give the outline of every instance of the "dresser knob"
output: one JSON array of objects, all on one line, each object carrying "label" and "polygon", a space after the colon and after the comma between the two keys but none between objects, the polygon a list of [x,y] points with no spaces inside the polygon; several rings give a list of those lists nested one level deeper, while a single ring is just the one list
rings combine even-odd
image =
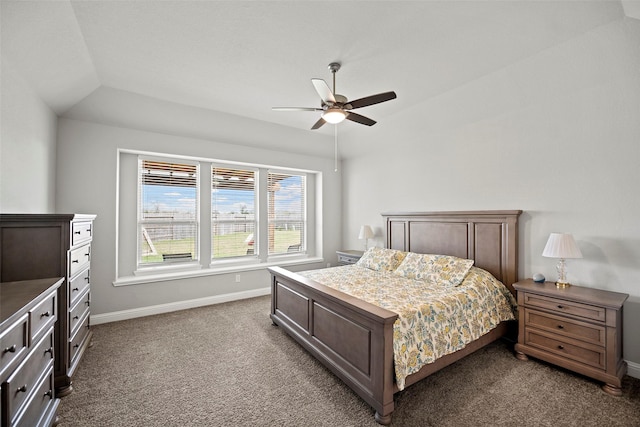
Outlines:
[{"label": "dresser knob", "polygon": [[48,391],[44,393],[45,398],[46,397],[50,397],[51,398],[53,397],[53,393],[52,390],[48,390]]},{"label": "dresser knob", "polygon": [[72,260],[72,263],[79,263],[79,260]]},{"label": "dresser knob", "polygon": [[85,256],[88,257],[90,256],[90,253],[86,253]]},{"label": "dresser knob", "polygon": [[78,317],[77,315],[73,317],[73,320],[78,320],[79,319],[79,315]]},{"label": "dresser knob", "polygon": [[564,329],[564,326],[560,324],[559,326],[558,324],[558,328],[560,329]]},{"label": "dresser knob", "polygon": [[27,386],[26,384],[22,386],[17,389],[16,392],[26,392],[27,390]]},{"label": "dresser knob", "polygon": [[72,291],[74,292],[79,291],[79,288],[73,288]]},{"label": "dresser knob", "polygon": [[562,305],[557,305],[558,310],[559,309],[563,309],[565,307]]},{"label": "dresser knob", "polygon": [[3,350],[3,353],[15,353],[16,351],[16,345],[12,345],[11,347],[8,347]]},{"label": "dresser knob", "polygon": [[79,344],[76,344],[72,347],[75,349],[79,348]]},{"label": "dresser knob", "polygon": [[44,351],[45,355],[47,353],[49,353],[53,355],[53,347],[51,347]]},{"label": "dresser knob", "polygon": [[87,282],[91,281],[90,280],[89,276],[87,276],[83,279]]},{"label": "dresser knob", "polygon": [[563,350],[564,349],[563,345],[558,345],[558,349]]},{"label": "dresser knob", "polygon": [[46,312],[41,314],[41,317],[48,317],[52,314],[48,311]]},{"label": "dresser knob", "polygon": [[82,233],[79,231],[76,231],[73,233],[78,235]]}]

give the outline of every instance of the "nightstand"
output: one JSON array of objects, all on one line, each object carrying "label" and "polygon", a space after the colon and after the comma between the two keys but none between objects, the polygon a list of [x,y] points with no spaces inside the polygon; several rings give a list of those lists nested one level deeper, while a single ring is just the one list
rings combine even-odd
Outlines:
[{"label": "nightstand", "polygon": [[621,380],[627,370],[627,365],[623,358],[622,331],[623,303],[628,298],[627,294],[577,286],[573,285],[565,288],[557,288],[554,282],[535,283],[530,278],[513,284],[517,294],[519,317],[518,342],[515,346],[516,358],[527,361],[527,355],[543,360],[603,382],[603,391],[616,396],[621,395]]},{"label": "nightstand", "polygon": [[340,250],[336,252],[338,259],[338,265],[349,265],[354,264],[361,258],[365,251],[351,250]]}]

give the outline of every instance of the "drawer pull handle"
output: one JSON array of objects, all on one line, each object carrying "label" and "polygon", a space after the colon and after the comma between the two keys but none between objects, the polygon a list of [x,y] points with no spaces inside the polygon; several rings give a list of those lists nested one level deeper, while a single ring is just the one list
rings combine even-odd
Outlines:
[{"label": "drawer pull handle", "polygon": [[88,276],[83,279],[87,282],[91,281],[90,280],[89,276]]},{"label": "drawer pull handle", "polygon": [[78,320],[79,319],[79,315],[78,317],[77,315],[73,317],[73,320]]},{"label": "drawer pull handle", "polygon": [[558,349],[563,350],[564,348],[564,346],[562,345],[558,345]]},{"label": "drawer pull handle", "polygon": [[16,351],[16,346],[15,344],[10,347],[5,348],[3,351],[3,353],[15,353]]},{"label": "drawer pull handle", "polygon": [[47,311],[43,313],[42,312],[41,317],[48,317],[52,314],[48,311]]},{"label": "drawer pull handle", "polygon": [[75,231],[74,234],[80,235],[81,233],[81,231]]},{"label": "drawer pull handle", "polygon": [[79,344],[76,344],[72,347],[75,349],[79,348]]},{"label": "drawer pull handle", "polygon": [[48,349],[44,351],[44,354],[49,353],[53,355],[53,347],[52,347],[48,348]]},{"label": "drawer pull handle", "polygon": [[48,390],[48,391],[44,393],[45,398],[46,397],[50,397],[51,398],[53,397],[53,393],[52,390]]},{"label": "drawer pull handle", "polygon": [[90,255],[90,253],[83,254],[87,257],[91,256]]},{"label": "drawer pull handle", "polygon": [[559,326],[558,324],[558,328],[560,329],[564,329],[564,326],[560,324]]},{"label": "drawer pull handle", "polygon": [[79,288],[75,287],[77,288],[73,288],[72,291],[75,291],[73,292],[78,291],[79,291]]},{"label": "drawer pull handle", "polygon": [[79,260],[72,260],[72,263],[79,263]]},{"label": "drawer pull handle", "polygon": [[89,306],[90,305],[90,301],[85,301],[85,304]]},{"label": "drawer pull handle", "polygon": [[27,390],[27,386],[26,384],[18,388],[16,392],[26,392]]}]

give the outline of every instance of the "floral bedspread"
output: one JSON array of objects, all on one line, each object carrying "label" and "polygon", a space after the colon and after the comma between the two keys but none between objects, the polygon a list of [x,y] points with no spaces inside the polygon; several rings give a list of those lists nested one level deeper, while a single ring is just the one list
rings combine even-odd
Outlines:
[{"label": "floral bedspread", "polygon": [[394,324],[394,334],[393,341],[396,383],[401,391],[405,385],[405,378],[425,365],[433,362],[440,357],[463,348],[469,343],[492,330],[502,321],[515,320],[516,301],[507,288],[489,273],[479,268],[472,267],[462,283],[455,287],[445,287],[433,282],[409,279],[387,271],[377,271],[355,265],[349,265],[324,269],[305,271],[298,274],[396,313],[400,316]]}]

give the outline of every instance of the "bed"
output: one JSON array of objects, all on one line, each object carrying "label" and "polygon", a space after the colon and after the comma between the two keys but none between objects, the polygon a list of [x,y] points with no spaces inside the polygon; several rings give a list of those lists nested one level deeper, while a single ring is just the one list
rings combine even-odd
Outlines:
[{"label": "bed", "polygon": [[[395,377],[393,341],[394,337],[394,324],[398,318],[398,314],[320,283],[302,275],[279,267],[269,268],[271,275],[271,321],[279,326],[336,375],[375,410],[375,420],[380,424],[389,425],[394,407],[394,394],[400,391]],[[474,266],[490,273],[515,294],[512,284],[517,281],[518,250],[518,220],[521,210],[503,211],[480,211],[389,213],[382,214],[386,225],[386,248],[421,254],[439,254],[474,260]],[[407,387],[505,335],[513,327],[512,322],[503,322],[490,331],[469,343],[462,349],[443,356],[403,379],[403,387]]]}]

